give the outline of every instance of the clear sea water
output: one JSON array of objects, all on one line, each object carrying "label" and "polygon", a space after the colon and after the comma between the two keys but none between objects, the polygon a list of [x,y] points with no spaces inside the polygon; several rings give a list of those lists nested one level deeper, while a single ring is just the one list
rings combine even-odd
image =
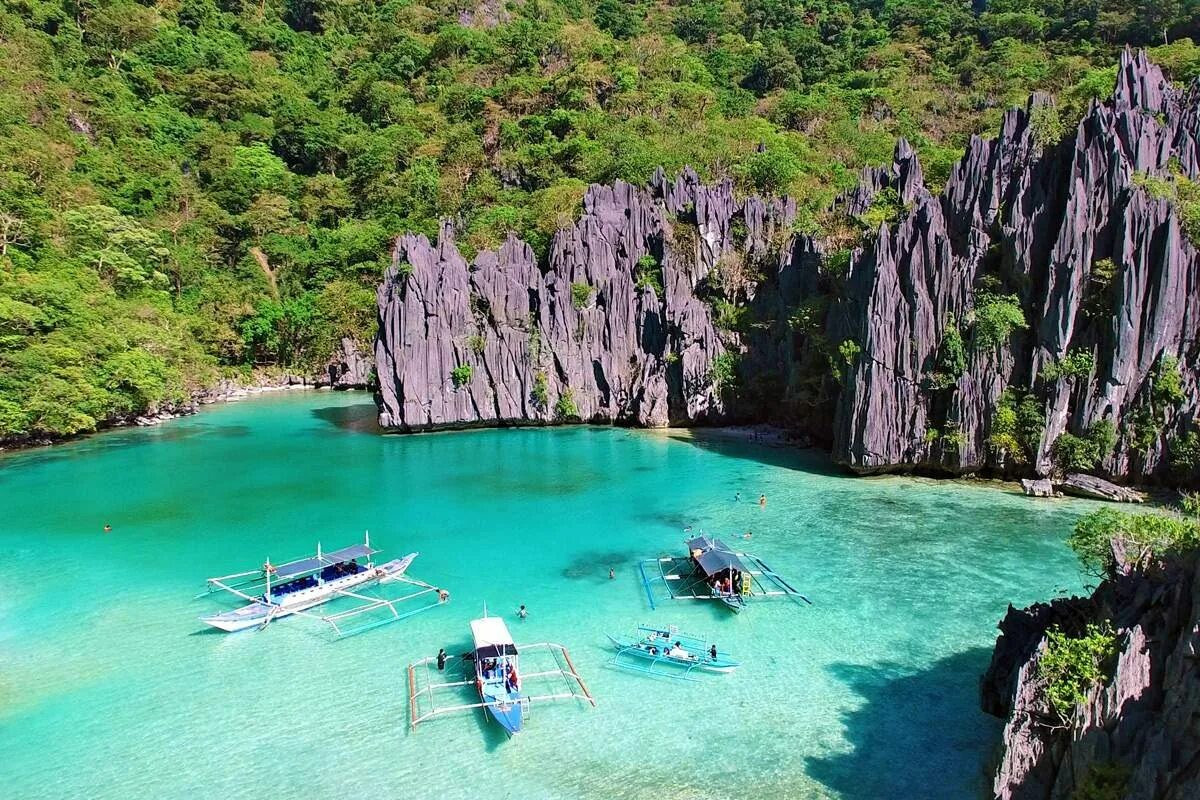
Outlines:
[{"label": "clear sea water", "polygon": [[[838,473],[819,453],[651,432],[595,428],[482,431],[385,438],[371,430],[372,406],[365,395],[304,392],[227,405],[151,429],[112,432],[68,445],[0,457],[0,791],[5,798],[250,798],[277,797],[530,798],[974,798],[982,795],[1001,724],[978,711],[977,684],[1005,608],[1081,589],[1081,577],[1063,539],[1086,503],[1030,500],[1005,487],[893,477],[858,480]],[[365,528],[389,558],[420,550],[411,573],[451,590],[451,603],[400,623],[336,642],[310,621],[292,618],[241,635],[208,632],[196,618],[214,605],[193,598],[207,578],[359,539]],[[469,647],[468,623],[484,606],[507,617],[518,642],[554,640],[567,646],[599,703],[595,710],[572,702],[535,706],[524,733],[511,742],[475,711],[409,729],[405,665],[415,658]],[[651,613],[635,568],[640,557],[680,551],[686,526],[731,538],[751,529],[750,548],[804,591],[815,604],[761,603],[736,617],[710,604],[676,602]],[[745,662],[737,673],[692,684],[651,679],[609,668],[604,634],[628,632],[640,621],[672,624],[708,635]],[[511,613],[522,602],[531,610],[523,623]]]}]

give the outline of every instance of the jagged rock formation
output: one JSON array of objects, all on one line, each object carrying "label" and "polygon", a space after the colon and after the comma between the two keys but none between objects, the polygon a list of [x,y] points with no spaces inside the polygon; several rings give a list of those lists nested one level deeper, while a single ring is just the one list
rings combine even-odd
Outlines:
[{"label": "jagged rock formation", "polygon": [[[1080,787],[1106,774],[1117,789],[1105,795],[1126,800],[1181,800],[1200,796],[1200,559],[1196,555],[1147,570],[1133,570],[1100,586],[1092,597],[1064,599],[1022,610],[1011,608],[1002,623],[992,662],[980,685],[983,710],[1006,719],[1003,754],[994,782],[995,795],[1002,800],[1069,800]],[[1070,635],[1080,635],[1088,621],[1111,618],[1121,646],[1111,679],[1092,689],[1066,725],[1051,711],[1038,672],[1038,662],[1046,646],[1045,631],[1055,624]]]},{"label": "jagged rock formation", "polygon": [[356,340],[351,337],[342,337],[337,348],[332,355],[323,372],[316,377],[316,385],[339,389],[356,389],[367,388],[372,382],[372,374],[374,367],[370,354],[364,354]]},{"label": "jagged rock formation", "polygon": [[380,381],[380,424],[387,429],[416,430],[479,424],[545,423],[565,419],[657,426],[709,422],[725,418],[725,407],[712,372],[726,345],[715,326],[713,308],[701,299],[702,287],[722,256],[733,249],[733,219],[744,220],[743,250],[761,254],[790,221],[793,207],[781,201],[735,200],[730,183],[705,187],[689,169],[671,182],[660,172],[647,190],[619,182],[610,187],[592,186],[585,195],[582,219],[555,235],[546,272],[540,270],[530,247],[512,236],[496,251],[482,251],[469,266],[454,245],[452,227],[444,225],[436,246],[421,236],[402,236],[397,240],[393,267],[379,289],[380,327],[375,351]]},{"label": "jagged rock formation", "polygon": [[[1200,275],[1196,249],[1183,234],[1178,209],[1140,186],[1138,175],[1169,178],[1173,169],[1195,179],[1200,153],[1200,90],[1178,91],[1141,55],[1124,55],[1112,101],[1091,106],[1071,140],[1042,147],[1038,125],[1047,98],[1034,96],[1027,108],[1007,113],[997,139],[974,139],[939,197],[925,190],[915,154],[902,142],[891,169],[869,171],[847,202],[852,211],[864,209],[877,191],[891,186],[910,210],[893,226],[882,226],[874,240],[854,251],[837,338],[852,338],[862,349],[840,398],[834,432],[834,456],[855,469],[870,470],[916,465],[968,472],[995,465],[986,443],[1002,390],[1013,386],[1034,391],[1044,411],[1044,426],[1031,456],[1037,475],[1050,473],[1053,442],[1067,429],[1080,433],[1102,418],[1124,423],[1115,450],[1101,465],[1108,475],[1137,478],[1164,472],[1169,443],[1195,415]],[[997,294],[1016,293],[1030,329],[999,346],[971,350],[965,370],[944,390],[932,385],[939,347],[951,327],[967,328],[987,279]],[[1164,355],[1179,358],[1187,401],[1164,412],[1147,448],[1138,447],[1129,412],[1149,405],[1154,371]],[[1085,375],[1044,379],[1045,368],[1073,351],[1090,352],[1093,362]],[[1114,270],[1110,279],[1098,265]]]},{"label": "jagged rock formation", "polygon": [[[1117,480],[1196,477],[1196,464],[1180,466],[1178,441],[1195,427],[1200,342],[1200,262],[1184,230],[1178,201],[1162,195],[1200,170],[1200,89],[1178,90],[1144,56],[1125,53],[1112,100],[1091,107],[1070,139],[1043,142],[1053,112],[1044,96],[1006,114],[998,138],[975,138],[939,195],[929,192],[915,151],[901,140],[890,167],[864,170],[858,187],[838,200],[835,210],[850,226],[880,220],[843,248],[844,229],[814,238],[789,231],[795,210],[790,200],[737,199],[728,183],[704,186],[689,169],[672,181],[659,172],[645,189],[623,183],[589,188],[580,221],[556,234],[543,270],[526,244],[514,238],[466,263],[447,224],[435,245],[414,235],[397,239],[394,265],[379,289],[380,325],[376,348],[381,426],[398,430],[570,420],[664,425],[766,420],[802,429],[850,468],[862,472],[917,468],[958,474],[985,470],[1049,476],[1054,470],[1055,444],[1065,432],[1081,437],[1104,419],[1116,427],[1116,444],[1101,455],[1095,470]],[[1013,296],[1025,323],[993,342],[979,333],[989,302]],[[1041,419],[997,447],[996,420],[1002,406],[1022,399]],[[734,358],[737,362],[738,391],[716,384]],[[1178,386],[1168,404],[1155,394],[1166,371]],[[660,275],[661,293],[645,279],[646,257]],[[954,341],[964,342],[959,365],[943,356]],[[896,214],[881,218],[872,210],[882,202],[896,204]]]}]

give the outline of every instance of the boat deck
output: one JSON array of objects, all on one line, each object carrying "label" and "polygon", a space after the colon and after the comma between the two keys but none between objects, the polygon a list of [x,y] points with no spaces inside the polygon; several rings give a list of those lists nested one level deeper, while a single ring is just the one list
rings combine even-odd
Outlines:
[{"label": "boat deck", "polygon": [[[447,656],[445,671],[438,671],[435,657],[424,658],[407,666],[410,714],[410,728],[415,729],[418,724],[448,713],[484,708],[489,704],[478,699],[475,680],[474,662],[460,656]],[[573,664],[565,647],[552,643],[538,643],[519,646],[521,658],[521,701],[526,715],[532,702],[575,699],[596,706],[595,701]]]},{"label": "boat deck", "polygon": [[725,596],[714,593],[690,556],[663,556],[641,560],[639,564],[639,572],[651,609],[656,609],[658,603],[667,600],[685,600],[735,602],[739,605],[756,598],[772,598],[783,597],[810,604],[811,601],[753,554],[738,552],[737,556],[750,567],[744,572],[750,579],[749,590]]}]

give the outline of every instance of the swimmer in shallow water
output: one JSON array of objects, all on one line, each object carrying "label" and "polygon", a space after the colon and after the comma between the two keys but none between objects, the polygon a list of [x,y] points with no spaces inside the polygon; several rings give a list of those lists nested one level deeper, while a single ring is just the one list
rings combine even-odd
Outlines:
[{"label": "swimmer in shallow water", "polygon": [[111,524],[106,523],[103,527],[103,532],[108,533],[112,531],[112,527]]},{"label": "swimmer in shallow water", "polygon": [[764,492],[764,494],[760,494],[759,503],[760,507],[764,507],[765,508],[767,501],[766,497]]},{"label": "swimmer in shallow water", "polygon": [[610,580],[615,579],[615,573],[614,569],[610,567],[609,574],[609,578]]}]

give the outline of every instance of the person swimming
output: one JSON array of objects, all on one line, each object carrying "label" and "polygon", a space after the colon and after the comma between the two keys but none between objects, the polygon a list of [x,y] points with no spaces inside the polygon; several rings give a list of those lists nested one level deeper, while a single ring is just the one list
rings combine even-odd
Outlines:
[{"label": "person swimming", "polygon": [[103,532],[108,533],[112,531],[112,527],[111,524],[106,523],[103,527]]},{"label": "person swimming", "polygon": [[765,508],[767,501],[765,493],[760,495],[759,502],[760,507],[764,507]]}]

